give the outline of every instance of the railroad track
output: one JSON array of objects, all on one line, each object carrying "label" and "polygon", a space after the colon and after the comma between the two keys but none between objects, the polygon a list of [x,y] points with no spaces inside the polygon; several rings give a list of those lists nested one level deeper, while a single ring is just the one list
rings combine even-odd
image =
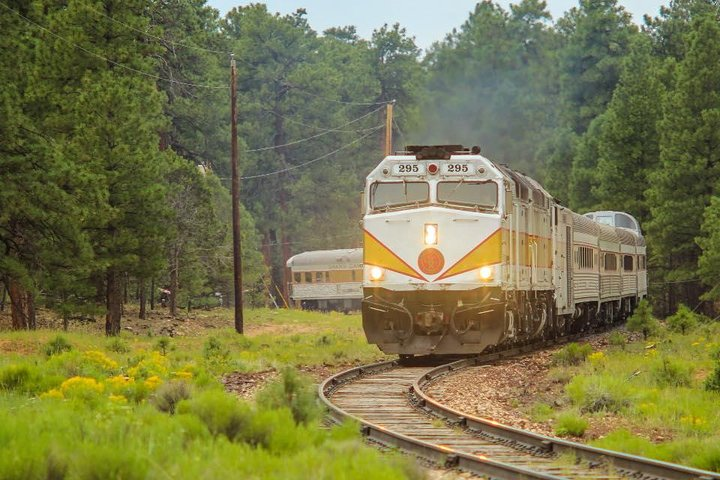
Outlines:
[{"label": "railroad track", "polygon": [[339,422],[352,418],[361,424],[363,435],[373,442],[398,448],[447,467],[452,467],[493,478],[515,479],[519,478],[536,479],[584,478],[603,479],[687,479],[720,480],[719,474],[557,439],[510,427],[488,420],[469,416],[444,406],[424,393],[423,387],[438,378],[464,368],[491,363],[498,359],[537,349],[537,347],[522,347],[507,351],[438,364],[437,359],[434,365],[417,362],[410,366],[403,366],[397,361],[384,362],[350,369],[328,378],[319,387],[319,395],[328,408],[332,419]]}]

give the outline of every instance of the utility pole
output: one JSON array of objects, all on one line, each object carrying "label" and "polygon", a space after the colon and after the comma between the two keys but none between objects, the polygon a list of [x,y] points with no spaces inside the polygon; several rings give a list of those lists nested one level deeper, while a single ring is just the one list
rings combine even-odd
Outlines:
[{"label": "utility pole", "polygon": [[385,139],[384,156],[388,156],[392,154],[392,133],[393,111],[393,107],[396,100],[391,100],[393,101],[387,103],[386,108],[386,116],[385,135]]},{"label": "utility pole", "polygon": [[237,109],[236,111],[237,97],[236,62],[232,54],[231,61],[231,153],[232,175],[232,212],[233,234],[234,286],[235,307],[234,324],[237,333],[243,334],[243,310],[241,246],[239,190],[238,159],[237,130]]}]

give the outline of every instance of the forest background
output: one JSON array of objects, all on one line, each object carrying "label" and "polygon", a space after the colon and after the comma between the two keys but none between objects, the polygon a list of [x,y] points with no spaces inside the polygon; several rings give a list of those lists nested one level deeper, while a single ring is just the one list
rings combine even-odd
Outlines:
[{"label": "forest background", "polygon": [[648,240],[651,295],[659,313],[671,312],[680,302],[710,312],[720,287],[720,0],[674,0],[638,27],[617,0],[584,1],[555,21],[542,0],[522,0],[506,10],[490,2],[479,2],[466,21],[423,55],[400,24],[377,28],[370,39],[361,39],[352,25],[314,32],[301,8],[291,15],[272,14],[262,3],[235,8],[222,17],[202,0],[0,0],[0,117],[0,276],[3,306],[12,305],[13,328],[35,328],[37,306],[50,307],[67,321],[76,316],[107,314],[106,333],[118,334],[124,302],[138,300],[142,317],[159,288],[170,290],[170,311],[217,296],[232,303],[232,248],[230,230],[230,144],[229,65],[232,52],[238,64],[244,287],[249,305],[264,305],[284,286],[284,260],[304,250],[361,247],[359,199],[365,176],[380,161],[386,103],[395,100],[394,144],[455,143],[481,146],[486,157],[534,176],[562,203],[581,213],[595,209],[625,210],[639,219]]}]

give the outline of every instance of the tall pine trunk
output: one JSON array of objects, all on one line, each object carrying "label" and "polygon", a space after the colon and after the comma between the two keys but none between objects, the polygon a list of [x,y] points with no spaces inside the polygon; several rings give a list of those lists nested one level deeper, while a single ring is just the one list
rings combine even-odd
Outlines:
[{"label": "tall pine trunk", "polygon": [[106,278],[107,284],[106,305],[107,309],[106,318],[106,335],[111,336],[117,336],[120,332],[122,305],[122,286],[119,273],[114,268],[108,268]]},{"label": "tall pine trunk", "polygon": [[138,279],[138,291],[139,313],[139,319],[146,319],[146,294],[145,279]]},{"label": "tall pine trunk", "polygon": [[150,309],[152,312],[155,308],[155,282],[154,278],[151,279],[150,294]]},{"label": "tall pine trunk", "polygon": [[8,289],[11,305],[11,315],[12,327],[15,330],[30,329],[35,329],[36,324],[34,300],[34,296],[16,281],[11,279],[8,282]]},{"label": "tall pine trunk", "polygon": [[174,317],[177,315],[177,295],[179,284],[179,277],[178,273],[179,267],[179,253],[177,249],[175,249],[171,263],[170,280],[169,310],[170,315]]}]

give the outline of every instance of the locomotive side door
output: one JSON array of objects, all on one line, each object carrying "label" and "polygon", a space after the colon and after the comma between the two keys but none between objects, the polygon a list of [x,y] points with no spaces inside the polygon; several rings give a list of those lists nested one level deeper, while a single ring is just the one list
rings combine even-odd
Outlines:
[{"label": "locomotive side door", "polygon": [[572,298],[572,231],[571,218],[563,208],[557,205],[552,206],[553,272],[553,282],[555,293],[555,301],[558,315],[564,315],[573,313]]}]

